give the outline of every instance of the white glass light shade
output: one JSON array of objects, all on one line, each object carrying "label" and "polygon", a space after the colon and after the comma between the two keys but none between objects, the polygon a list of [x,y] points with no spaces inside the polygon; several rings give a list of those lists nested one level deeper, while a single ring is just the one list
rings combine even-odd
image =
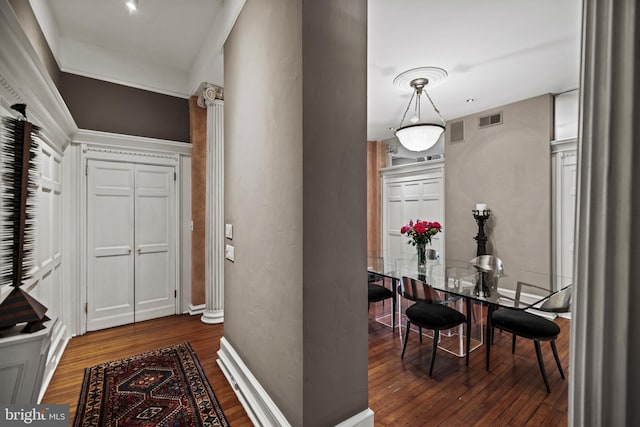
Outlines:
[{"label": "white glass light shade", "polygon": [[395,134],[399,141],[407,150],[414,151],[424,151],[434,146],[446,128],[443,126],[436,124],[417,124],[403,127],[397,130]]}]

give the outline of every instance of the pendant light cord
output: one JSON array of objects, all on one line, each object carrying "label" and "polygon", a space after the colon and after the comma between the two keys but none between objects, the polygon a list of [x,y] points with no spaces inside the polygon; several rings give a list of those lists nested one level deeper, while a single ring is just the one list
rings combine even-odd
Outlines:
[{"label": "pendant light cord", "polygon": [[401,121],[397,129],[396,130],[401,128],[403,124],[409,109],[411,105],[414,98],[416,92],[414,90],[404,113],[402,117]]},{"label": "pendant light cord", "polygon": [[[430,102],[434,110],[437,114],[439,118],[443,125],[447,125],[441,114],[439,110],[435,105],[433,101],[427,91],[424,88],[423,91],[426,95]],[[407,106],[401,120],[400,124],[396,130],[401,128],[404,122],[409,109],[416,94],[416,91],[414,90]],[[419,119],[420,117],[419,95],[416,101],[416,111]]]},{"label": "pendant light cord", "polygon": [[443,118],[440,112],[436,106],[426,90],[423,90],[430,102],[433,108],[437,114],[441,121],[443,125],[446,125],[446,123]]}]

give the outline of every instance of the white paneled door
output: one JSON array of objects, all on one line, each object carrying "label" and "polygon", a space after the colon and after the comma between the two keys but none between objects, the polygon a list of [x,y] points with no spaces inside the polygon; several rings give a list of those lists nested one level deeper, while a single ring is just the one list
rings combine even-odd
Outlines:
[{"label": "white paneled door", "polygon": [[166,166],[136,165],[135,170],[135,293],[135,321],[141,321],[176,313],[175,302],[175,266],[173,253],[176,225],[174,202],[174,168]]},{"label": "white paneled door", "polygon": [[88,254],[87,267],[87,330],[96,330],[172,314],[175,314],[175,261],[174,252],[175,198],[174,171],[173,167],[89,160],[87,167],[88,180],[87,239]]}]

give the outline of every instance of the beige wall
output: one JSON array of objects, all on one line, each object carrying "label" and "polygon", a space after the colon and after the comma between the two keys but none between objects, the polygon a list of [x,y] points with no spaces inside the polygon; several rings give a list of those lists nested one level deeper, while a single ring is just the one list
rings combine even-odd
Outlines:
[{"label": "beige wall", "polygon": [[[485,112],[464,117],[465,141],[454,144],[447,142],[445,146],[446,167],[445,172],[446,216],[447,231],[446,250],[448,258],[467,260],[475,256],[476,248],[474,237],[479,231],[471,213],[477,203],[487,203],[492,213],[488,223],[488,252],[498,256],[504,261],[507,274],[510,269],[525,269],[550,274],[551,258],[551,211],[550,152],[549,143],[552,133],[552,95],[543,95]],[[498,111],[503,111],[503,124],[479,129],[478,124],[479,117]]]},{"label": "beige wall", "polygon": [[317,2],[248,0],[225,46],[225,222],[234,224],[235,263],[225,263],[225,336],[292,425],[319,426],[334,425],[367,408],[367,366],[366,265],[366,1],[343,2],[336,0]]}]

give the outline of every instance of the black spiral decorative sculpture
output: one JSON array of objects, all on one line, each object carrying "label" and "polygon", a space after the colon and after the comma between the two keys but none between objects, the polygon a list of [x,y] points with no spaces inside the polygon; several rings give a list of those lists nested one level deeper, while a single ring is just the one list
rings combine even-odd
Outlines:
[{"label": "black spiral decorative sculpture", "polygon": [[[474,239],[477,243],[477,247],[476,256],[486,255],[487,253],[486,246],[487,236],[484,230],[484,227],[490,215],[490,210],[479,210],[475,209],[471,211],[478,226],[478,232]],[[487,273],[483,272],[479,272],[479,277],[474,290],[474,294],[477,295],[490,296],[490,288],[488,283],[491,279]]]},{"label": "black spiral decorative sculpture", "polygon": [[486,248],[487,236],[485,233],[484,228],[486,222],[490,216],[490,210],[472,210],[472,213],[477,224],[479,228],[477,234],[474,238],[477,243],[477,247],[476,256],[485,255],[487,254]]},{"label": "black spiral decorative sculpture", "polygon": [[45,315],[47,308],[20,288],[32,275],[32,271],[35,264],[35,242],[38,176],[38,142],[36,138],[39,134],[40,129],[26,120],[26,104],[16,104],[11,107],[22,115],[20,119],[6,117],[2,119],[2,138],[0,142],[0,170],[2,177],[0,188],[0,285],[10,284],[13,289],[0,305],[0,330],[27,322],[22,333],[31,333],[44,328],[44,324],[49,318]]}]

